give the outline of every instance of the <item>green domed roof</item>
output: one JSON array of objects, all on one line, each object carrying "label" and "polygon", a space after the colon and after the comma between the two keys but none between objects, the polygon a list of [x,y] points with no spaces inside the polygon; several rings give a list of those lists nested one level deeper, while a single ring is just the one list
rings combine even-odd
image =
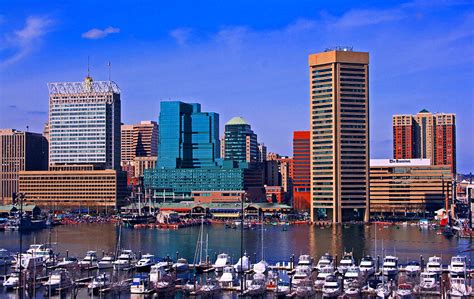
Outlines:
[{"label": "green domed roof", "polygon": [[231,119],[224,125],[248,125],[248,123],[241,117],[235,117]]}]

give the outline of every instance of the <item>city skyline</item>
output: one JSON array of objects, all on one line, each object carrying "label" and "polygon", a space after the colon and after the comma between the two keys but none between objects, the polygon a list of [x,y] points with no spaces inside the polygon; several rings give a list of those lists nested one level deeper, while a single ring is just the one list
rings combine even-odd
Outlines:
[{"label": "city skyline", "polygon": [[[79,19],[87,14],[90,18],[101,11],[100,7],[91,11],[87,5],[78,8],[78,15],[67,21],[69,4],[54,9],[46,2],[42,7],[17,5],[1,18],[2,26],[0,37],[6,46],[1,49],[0,76],[1,83],[0,126],[40,132],[47,119],[47,82],[81,81],[87,73],[87,56],[91,58],[91,76],[96,80],[106,80],[108,76],[107,62],[112,61],[112,78],[123,90],[122,122],[136,123],[144,119],[158,120],[160,100],[179,100],[202,103],[203,109],[218,112],[221,116],[220,132],[222,136],[224,122],[235,116],[243,116],[272,152],[291,155],[292,131],[309,130],[307,55],[335,45],[352,45],[356,51],[368,51],[371,55],[371,97],[370,106],[371,128],[371,158],[388,158],[392,157],[391,118],[394,114],[414,114],[423,109],[433,112],[457,113],[457,170],[465,174],[474,168],[473,140],[470,126],[472,115],[472,62],[465,59],[472,51],[472,7],[468,4],[429,3],[417,2],[403,4],[391,2],[376,5],[369,9],[364,7],[348,8],[341,4],[324,7],[304,2],[282,13],[289,5],[277,4],[268,11],[268,19],[258,20],[257,12],[263,10],[263,4],[243,4],[239,11],[245,6],[256,10],[244,16],[226,12],[230,7],[214,8],[193,22],[193,13],[204,13],[199,7],[195,12],[186,11],[180,21],[169,20],[178,13],[175,7],[165,7],[145,13],[144,21],[119,21],[118,12],[114,10],[100,21],[79,24]],[[204,22],[202,17],[220,15],[216,20]],[[65,43],[70,44],[71,51],[63,51]],[[145,12],[134,8],[131,15]],[[151,20],[153,16],[161,16],[160,22]],[[156,33],[151,33],[149,27],[158,28]],[[262,109],[268,114],[261,118]],[[280,46],[288,43],[287,50]],[[24,68],[30,71],[25,77]],[[165,18],[162,10],[169,12]]]}]

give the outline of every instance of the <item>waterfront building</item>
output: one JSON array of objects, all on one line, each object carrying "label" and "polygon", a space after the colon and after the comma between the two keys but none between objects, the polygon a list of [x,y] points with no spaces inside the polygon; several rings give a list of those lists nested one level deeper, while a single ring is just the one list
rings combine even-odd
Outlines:
[{"label": "waterfront building", "polygon": [[240,203],[243,199],[244,201],[247,193],[243,190],[233,190],[229,191],[228,190],[224,191],[192,191],[191,196],[195,203],[224,203],[228,202],[233,203]]},{"label": "waterfront building", "polygon": [[159,156],[157,168],[188,168],[211,167],[215,165],[215,160],[220,156],[219,133],[219,114],[212,112],[202,112],[200,104],[194,103],[190,104],[177,101],[161,102],[160,106],[159,127]]},{"label": "waterfront building", "polygon": [[283,202],[285,198],[285,192],[283,187],[281,186],[265,186],[265,189],[266,201],[272,203],[283,203]]},{"label": "waterfront building", "polygon": [[127,194],[126,185],[127,185],[125,172],[107,169],[108,170],[96,169],[94,165],[80,165],[52,166],[49,171],[20,171],[18,185],[19,192],[25,194],[27,203],[34,204],[49,209],[60,210],[78,208],[86,208],[96,211],[105,211],[110,212],[124,205]]},{"label": "waterfront building", "polygon": [[154,198],[161,200],[173,199],[176,200],[192,200],[191,195],[193,191],[245,191],[247,197],[253,200],[262,200],[264,196],[262,173],[260,168],[238,163],[234,161],[228,160],[213,167],[197,168],[180,168],[170,169],[157,167],[156,169],[145,170],[145,177],[144,182],[146,190],[153,190]]},{"label": "waterfront building", "polygon": [[270,186],[279,186],[281,181],[279,170],[279,162],[276,160],[266,160],[263,165],[264,169],[264,184]]},{"label": "waterfront building", "polygon": [[398,115],[394,115],[392,119],[393,127],[393,155],[394,159],[410,159],[414,158],[429,159],[433,165],[447,165],[451,167],[453,175],[456,171],[456,141],[455,114],[443,113],[431,113],[424,109],[415,115],[404,114]]},{"label": "waterfront building", "polygon": [[369,190],[368,178],[369,172],[369,65],[369,54],[365,52],[355,52],[350,48],[336,48],[320,53],[309,55],[311,103],[310,107],[311,123],[311,216],[312,220],[327,219],[337,223],[353,220],[368,220]]},{"label": "waterfront building", "polygon": [[294,166],[294,162],[292,157],[282,157],[278,160],[279,164],[279,172],[281,180],[281,185],[283,189],[283,190],[287,195],[287,196],[291,197],[292,191],[293,180]]},{"label": "waterfront building", "polygon": [[292,176],[293,186],[293,205],[296,210],[303,211],[310,211],[310,184],[311,180],[310,175],[310,131],[295,131],[293,134],[293,172]]},{"label": "waterfront building", "polygon": [[138,178],[139,177],[143,177],[144,175],[145,170],[149,169],[153,169],[156,168],[157,162],[157,158],[156,156],[152,156],[148,157],[144,156],[146,157],[135,157],[133,161],[134,169],[134,177]]},{"label": "waterfront building", "polygon": [[154,121],[142,121],[138,124],[130,125],[121,125],[121,165],[133,164],[135,157],[157,157],[158,153],[158,124]]},{"label": "waterfront building", "polygon": [[257,162],[258,156],[258,150],[257,135],[252,130],[250,125],[241,117],[234,117],[225,124],[224,141],[225,146],[224,159],[228,160],[232,160],[240,162],[244,162],[253,163]]},{"label": "waterfront building", "polygon": [[257,162],[262,163],[264,163],[266,161],[267,153],[267,148],[264,143],[259,143],[258,145],[258,149]]},{"label": "waterfront building", "polygon": [[398,215],[431,213],[439,209],[446,208],[448,202],[452,201],[452,175],[449,166],[439,165],[431,165],[430,159],[370,159],[370,213],[373,215]]},{"label": "waterfront building", "polygon": [[94,81],[88,75],[83,82],[72,82],[48,83],[49,95],[49,131],[50,135],[49,152],[49,163],[53,165],[70,164],[94,164],[103,169],[120,169],[120,146],[121,104],[119,87],[113,81]]},{"label": "waterfront building", "polygon": [[0,129],[0,197],[2,204],[10,204],[18,191],[18,179],[20,171],[31,170],[46,170],[48,167],[48,143],[46,138],[40,134],[15,130],[16,129]]}]

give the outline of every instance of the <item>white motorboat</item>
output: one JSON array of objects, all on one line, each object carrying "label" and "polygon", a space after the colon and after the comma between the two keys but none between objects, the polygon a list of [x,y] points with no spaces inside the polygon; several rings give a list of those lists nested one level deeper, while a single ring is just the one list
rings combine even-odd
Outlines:
[{"label": "white motorboat", "polygon": [[448,291],[450,298],[465,298],[472,293],[472,287],[468,286],[464,277],[458,277],[460,276],[456,277],[451,277],[450,280],[451,287]]},{"label": "white motorboat", "polygon": [[346,298],[360,298],[360,294],[361,292],[360,288],[359,288],[355,286],[352,286],[350,287],[344,291],[344,293],[343,297]]},{"label": "white motorboat", "polygon": [[312,270],[310,266],[308,265],[299,265],[295,268],[295,272],[291,279],[292,279],[292,285],[297,286],[304,280],[309,278],[311,276]]},{"label": "white motorboat", "polygon": [[207,279],[206,283],[202,285],[199,289],[199,295],[201,295],[203,297],[212,297],[218,294],[221,290],[221,288],[218,282],[214,279],[208,278],[210,279]]},{"label": "white motorboat", "polygon": [[382,271],[383,275],[388,276],[395,276],[398,272],[398,257],[392,256],[386,256],[384,259],[382,267]]},{"label": "white motorboat", "polygon": [[436,256],[431,256],[433,257],[429,257],[429,259],[426,265],[426,268],[427,272],[431,272],[436,274],[439,275],[442,273],[442,260],[440,257]]},{"label": "white motorboat", "polygon": [[173,269],[177,272],[184,272],[189,270],[189,265],[186,259],[182,258],[179,258],[172,266]]},{"label": "white motorboat", "polygon": [[114,270],[127,270],[131,268],[135,265],[136,261],[136,257],[134,252],[130,250],[122,250],[116,261],[113,262],[113,266]]},{"label": "white motorboat", "polygon": [[150,270],[152,265],[154,265],[157,261],[154,255],[150,254],[144,254],[142,257],[136,264],[137,271],[148,271]]},{"label": "white motorboat", "polygon": [[87,289],[88,287],[88,292],[94,295],[98,294],[101,289],[109,288],[110,284],[110,278],[108,274],[104,273],[103,273],[99,275],[94,277],[92,281],[88,284]]},{"label": "white motorboat", "polygon": [[313,266],[313,260],[311,256],[309,255],[300,255],[298,261],[298,266],[309,266],[311,269]]},{"label": "white motorboat", "polygon": [[157,283],[160,279],[166,275],[167,271],[172,265],[172,263],[170,262],[160,262],[156,264],[151,266],[150,273],[150,279],[152,283]]},{"label": "white motorboat", "polygon": [[420,273],[421,271],[421,267],[419,262],[413,261],[411,262],[409,262],[405,268],[405,273],[406,271],[407,276],[412,277],[417,277]]},{"label": "white motorboat", "polygon": [[451,262],[449,266],[449,271],[451,276],[459,276],[464,277],[466,272],[466,256],[455,256],[451,258]]},{"label": "white motorboat", "polygon": [[391,294],[391,290],[390,288],[387,284],[381,283],[376,288],[376,294],[378,298],[389,298],[390,294]]},{"label": "white motorboat", "polygon": [[26,252],[28,254],[34,257],[41,257],[43,261],[44,264],[48,266],[54,264],[55,260],[56,260],[56,256],[51,248],[43,244],[31,244],[29,248]]},{"label": "white motorboat", "polygon": [[238,284],[238,281],[236,273],[234,267],[230,266],[229,266],[224,267],[224,268],[222,276],[219,279],[219,283],[222,288],[226,288],[233,287]]},{"label": "white motorboat", "polygon": [[407,299],[412,297],[413,293],[413,287],[412,285],[407,283],[402,283],[404,284],[399,284],[397,289],[396,294],[398,299]]},{"label": "white motorboat", "polygon": [[434,272],[422,272],[420,275],[420,279],[419,290],[421,293],[425,292],[438,291],[440,286],[438,279],[438,275]]},{"label": "white motorboat", "polygon": [[41,256],[34,256],[30,254],[19,254],[16,258],[16,263],[14,269],[17,271],[21,270],[19,269],[24,269],[40,271],[43,267],[43,257]]},{"label": "white motorboat", "polygon": [[73,257],[64,257],[63,259],[59,261],[56,265],[56,268],[71,269],[77,268],[78,266],[78,262],[77,258]]},{"label": "white motorboat", "polygon": [[3,285],[6,289],[7,290],[11,290],[19,286],[19,272],[12,272],[9,277],[4,281]]},{"label": "white motorboat", "polygon": [[333,257],[327,253],[321,257],[318,262],[316,268],[319,271],[323,269],[324,268],[330,267],[333,268]]},{"label": "white motorboat", "polygon": [[343,277],[343,284],[344,290],[346,290],[354,286],[355,286],[359,287],[361,282],[362,282],[362,274],[359,267],[355,266],[353,266],[348,268]]},{"label": "white motorboat", "polygon": [[244,294],[250,296],[259,296],[263,295],[266,291],[266,278],[264,274],[260,273],[253,274],[253,278],[250,284]]},{"label": "white motorboat", "polygon": [[54,293],[57,291],[61,292],[68,289],[72,287],[74,283],[69,273],[66,269],[55,269],[51,274],[48,279],[44,284],[45,290],[45,292],[50,293]]},{"label": "white motorboat", "polygon": [[251,263],[249,258],[245,253],[244,256],[242,256],[234,266],[234,269],[239,273],[247,271],[251,269]]},{"label": "white motorboat", "polygon": [[325,282],[327,277],[334,274],[334,271],[332,265],[325,267],[320,269],[317,275],[316,279],[314,283],[315,287],[317,290],[321,290]]},{"label": "white motorboat", "polygon": [[360,272],[367,277],[372,275],[375,273],[376,267],[374,259],[370,256],[366,256],[361,259],[359,266]]},{"label": "white motorboat", "polygon": [[218,272],[222,272],[224,268],[225,267],[231,265],[230,257],[229,255],[225,253],[222,253],[218,255],[216,260],[214,264],[213,265],[214,269]]},{"label": "white motorboat", "polygon": [[97,266],[97,261],[98,263],[97,256],[97,252],[95,251],[87,251],[85,256],[82,260],[78,262],[79,267],[84,268],[93,268]]},{"label": "white motorboat", "polygon": [[115,260],[114,256],[106,254],[102,258],[98,263],[98,269],[102,270],[103,269],[109,269],[113,268],[113,263]]},{"label": "white motorboat", "polygon": [[344,274],[348,269],[348,268],[352,267],[356,265],[353,256],[352,252],[347,252],[349,253],[344,253],[344,254],[341,260],[337,269],[340,273]]},{"label": "white motorboat", "polygon": [[153,286],[150,281],[149,274],[145,273],[138,273],[140,274],[135,274],[132,279],[132,282],[130,286],[130,293],[133,294],[147,294],[151,293],[155,291],[155,289]]},{"label": "white motorboat", "polygon": [[341,285],[338,278],[333,275],[329,275],[331,276],[326,277],[326,280],[322,288],[323,298],[331,298],[338,297],[341,293]]},{"label": "white motorboat", "polygon": [[313,282],[308,278],[307,279],[300,281],[300,282],[296,288],[296,295],[300,298],[312,298],[316,293]]},{"label": "white motorboat", "polygon": [[262,260],[257,263],[253,265],[253,271],[258,274],[262,274],[266,272],[268,267],[268,263],[264,260]]}]

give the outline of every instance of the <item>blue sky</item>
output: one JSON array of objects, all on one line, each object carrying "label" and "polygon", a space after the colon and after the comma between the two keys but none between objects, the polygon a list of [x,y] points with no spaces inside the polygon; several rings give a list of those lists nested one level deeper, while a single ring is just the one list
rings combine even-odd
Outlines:
[{"label": "blue sky", "polygon": [[398,113],[415,113],[424,108],[434,112],[452,112],[457,114],[457,139],[458,171],[467,172],[474,170],[474,135],[472,126],[474,91],[473,33],[474,7],[470,1],[263,1],[80,1],[26,1],[3,0],[0,4],[0,127],[10,127],[40,132],[47,118],[48,100],[46,82],[81,81],[86,76],[88,55],[94,80],[106,80],[108,76],[107,62],[112,62],[112,80],[116,81],[122,90],[122,120],[127,124],[158,117],[160,100],[178,100],[200,102],[204,111],[220,112],[221,126],[233,116],[244,116],[270,151],[291,155],[292,131],[309,129],[309,88],[307,56],[333,46],[342,45],[354,46],[354,50],[370,52],[371,158],[391,158],[392,149],[391,116]]}]

